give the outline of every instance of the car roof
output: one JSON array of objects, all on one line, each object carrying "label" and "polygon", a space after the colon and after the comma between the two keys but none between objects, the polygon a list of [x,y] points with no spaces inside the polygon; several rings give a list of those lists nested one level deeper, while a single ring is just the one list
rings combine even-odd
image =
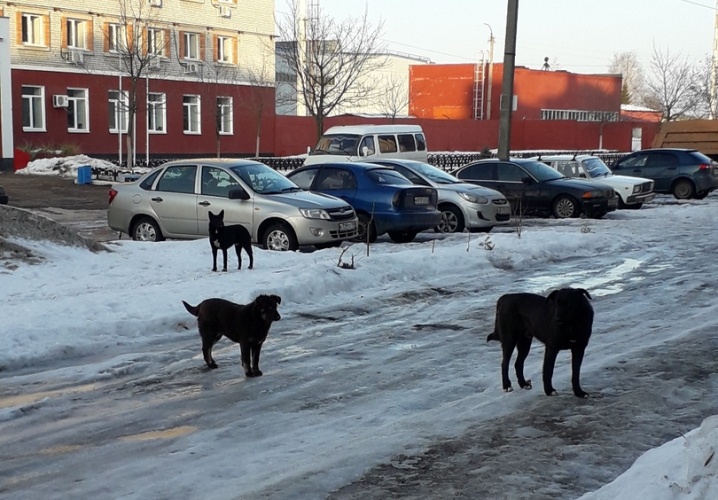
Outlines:
[{"label": "car roof", "polygon": [[587,154],[559,154],[557,155],[540,155],[529,159],[541,161],[566,161],[579,160],[590,158],[599,158],[593,155]]},{"label": "car roof", "polygon": [[633,152],[632,154],[648,152],[682,152],[686,153],[701,152],[696,149],[692,148],[649,148]]},{"label": "car roof", "polygon": [[318,164],[306,165],[296,169],[293,171],[315,168],[338,166],[347,168],[351,170],[367,170],[378,169],[391,170],[391,167],[377,163],[361,162],[329,162]]},{"label": "car roof", "polygon": [[420,125],[395,124],[393,125],[389,124],[379,125],[366,124],[364,125],[357,125],[335,126],[331,127],[322,134],[327,135],[346,133],[362,135],[376,133],[424,133]]},{"label": "car roof", "polygon": [[463,166],[478,164],[490,163],[501,162],[507,162],[519,164],[532,162],[531,163],[538,161],[536,158],[513,158],[513,157],[506,160],[501,160],[497,158],[489,158],[477,160],[473,161],[468,164]]},{"label": "car roof", "polygon": [[263,163],[258,161],[248,159],[236,158],[193,158],[189,159],[172,160],[162,164],[161,166],[172,165],[194,165],[200,163],[204,165],[229,167],[255,165],[261,164],[267,166]]}]

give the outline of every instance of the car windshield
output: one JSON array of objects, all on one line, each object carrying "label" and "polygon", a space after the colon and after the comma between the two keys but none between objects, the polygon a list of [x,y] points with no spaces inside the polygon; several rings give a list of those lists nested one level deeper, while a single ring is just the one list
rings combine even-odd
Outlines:
[{"label": "car windshield", "polygon": [[392,185],[413,185],[413,183],[396,171],[387,169],[372,169],[367,172],[367,176],[373,181],[379,184]]},{"label": "car windshield", "polygon": [[415,161],[406,162],[406,167],[429,179],[429,180],[438,184],[453,184],[462,182],[451,175],[440,169],[427,163]]},{"label": "car windshield", "polygon": [[250,164],[248,165],[239,165],[231,167],[231,170],[255,192],[261,194],[277,194],[302,190],[296,184],[281,174],[269,167],[263,164]]},{"label": "car windshield", "polygon": [[612,175],[610,170],[601,159],[597,158],[590,158],[583,161],[582,163],[587,173],[588,177],[592,178],[606,176]]},{"label": "car windshield", "polygon": [[325,135],[321,137],[314,149],[310,154],[313,155],[348,155],[352,156],[357,155],[357,146],[360,136],[355,134],[334,134],[330,135]]},{"label": "car windshield", "polygon": [[525,161],[518,164],[526,170],[539,182],[564,178],[566,177],[544,163],[537,161]]}]

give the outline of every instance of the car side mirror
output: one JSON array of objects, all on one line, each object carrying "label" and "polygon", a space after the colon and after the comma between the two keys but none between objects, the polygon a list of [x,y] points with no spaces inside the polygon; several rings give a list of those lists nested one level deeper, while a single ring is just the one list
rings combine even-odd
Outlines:
[{"label": "car side mirror", "polygon": [[251,199],[249,195],[243,188],[239,187],[237,188],[231,189],[228,193],[228,198],[231,199],[235,200],[237,199],[242,200],[246,200]]}]

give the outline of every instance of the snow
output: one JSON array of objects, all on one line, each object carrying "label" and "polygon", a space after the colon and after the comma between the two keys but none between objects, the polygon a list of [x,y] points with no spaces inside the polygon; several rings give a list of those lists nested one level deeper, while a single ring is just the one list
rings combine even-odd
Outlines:
[{"label": "snow", "polygon": [[[519,237],[514,226],[483,235],[462,234],[443,237],[423,232],[413,244],[395,245],[383,239],[371,246],[352,244],[340,259],[354,258],[355,270],[338,267],[341,249],[278,253],[255,248],[255,270],[236,270],[236,256],[230,252],[230,273],[211,273],[211,255],[206,240],[142,243],[123,240],[111,244],[109,252],[91,253],[85,249],[23,239],[11,239],[43,257],[41,264],[0,267],[0,380],[0,490],[5,498],[77,498],[94,496],[115,498],[324,498],[382,464],[412,468],[395,457],[420,454],[438,440],[459,438],[473,425],[516,413],[537,401],[555,401],[567,416],[565,426],[578,425],[570,409],[581,402],[570,394],[568,355],[560,354],[553,383],[561,395],[548,399],[540,389],[503,393],[500,388],[498,345],[484,343],[493,321],[493,305],[500,294],[515,291],[544,293],[561,286],[584,286],[592,295],[597,318],[584,363],[582,385],[600,405],[616,392],[608,375],[626,356],[639,357],[647,349],[679,343],[697,332],[717,330],[718,308],[715,302],[718,196],[712,194],[704,200],[680,203],[664,195],[642,210],[614,212],[602,220],[527,219]],[[688,433],[664,429],[674,440],[644,453],[620,477],[581,499],[718,499],[718,417],[707,415]],[[239,347],[223,338],[213,351],[220,368],[205,370],[195,321],[180,304],[217,296],[245,304],[261,293],[280,294],[282,320],[274,324],[261,355],[262,378],[246,379],[239,365]],[[669,329],[660,321],[639,325],[624,313],[657,318],[669,311],[678,326]],[[541,348],[536,341],[525,370],[540,380]],[[703,270],[683,269],[683,261],[710,250]],[[680,405],[692,405],[691,387],[685,386],[671,397]],[[670,304],[678,289],[693,297],[691,304]],[[516,430],[525,438],[543,435],[535,424]],[[604,464],[602,475],[616,477],[615,464]]]}]

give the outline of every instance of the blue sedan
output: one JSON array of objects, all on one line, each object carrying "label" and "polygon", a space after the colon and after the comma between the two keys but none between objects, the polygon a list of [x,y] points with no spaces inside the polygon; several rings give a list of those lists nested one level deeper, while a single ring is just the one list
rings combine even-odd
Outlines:
[{"label": "blue sedan", "polygon": [[387,233],[392,240],[399,243],[412,241],[418,232],[432,228],[441,222],[441,214],[437,208],[438,198],[436,188],[417,186],[396,171],[381,165],[355,162],[339,162],[305,166],[288,173],[287,177],[303,189],[328,194],[345,200],[354,208],[359,220],[359,234],[353,241],[373,243],[379,235]]}]

